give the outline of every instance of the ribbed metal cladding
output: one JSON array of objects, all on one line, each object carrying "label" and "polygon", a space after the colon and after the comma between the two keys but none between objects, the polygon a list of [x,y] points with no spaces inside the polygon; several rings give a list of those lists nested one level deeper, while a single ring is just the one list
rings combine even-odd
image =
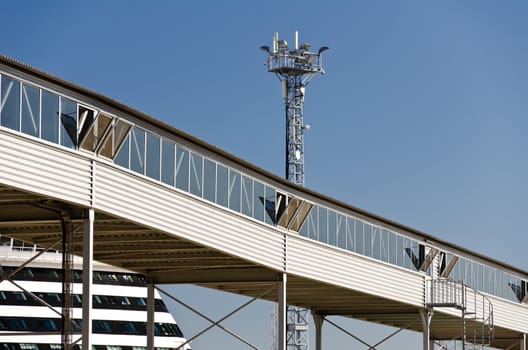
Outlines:
[{"label": "ribbed metal cladding", "polygon": [[91,165],[90,160],[64,150],[30,141],[26,138],[18,137],[7,132],[0,130],[0,183],[60,200],[87,206],[91,204]]},{"label": "ribbed metal cladding", "polygon": [[418,273],[411,272],[369,259],[296,236],[290,235],[287,238],[287,273],[305,277],[340,286],[357,291],[391,299],[419,307],[424,307],[424,277]]},{"label": "ribbed metal cladding", "polygon": [[494,315],[494,324],[499,327],[503,327],[524,333],[528,333],[528,305],[526,304],[521,305],[517,303],[509,301],[492,296],[488,296],[493,305]]},{"label": "ribbed metal cladding", "polygon": [[249,219],[181,193],[174,189],[153,183],[149,180],[113,168],[107,165],[98,163],[95,170],[94,189],[94,207],[107,213],[131,220],[139,224],[166,232],[208,247],[213,247],[219,250],[270,268],[281,271],[283,267],[283,236],[272,229]]}]

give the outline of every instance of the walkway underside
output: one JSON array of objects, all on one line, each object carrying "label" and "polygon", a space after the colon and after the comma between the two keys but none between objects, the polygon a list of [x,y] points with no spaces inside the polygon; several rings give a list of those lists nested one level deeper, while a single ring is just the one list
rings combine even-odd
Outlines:
[{"label": "walkway underside", "polygon": [[[276,280],[279,272],[205,246],[201,246],[189,241],[141,226],[135,223],[106,215],[99,212],[96,216],[94,231],[94,260],[117,266],[148,275],[157,284],[189,283],[215,289],[252,297],[260,296],[265,291],[270,290],[263,298],[276,301],[278,297]],[[418,307],[403,304],[390,300],[296,276],[288,275],[287,288],[287,303],[309,309],[321,315],[339,315],[422,332]],[[82,220],[83,208],[5,187],[0,186],[0,234],[45,247],[54,246],[58,251],[61,247],[62,231],[58,211],[65,210],[70,216],[74,232],[74,250],[76,255],[82,256]],[[431,326],[431,336],[439,341],[461,337],[461,318],[435,312]],[[518,333],[495,327],[495,347],[505,349],[519,341]]]}]

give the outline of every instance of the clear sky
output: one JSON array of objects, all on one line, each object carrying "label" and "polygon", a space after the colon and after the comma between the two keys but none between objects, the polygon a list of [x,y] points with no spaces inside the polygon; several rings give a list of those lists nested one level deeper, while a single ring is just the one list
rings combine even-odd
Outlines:
[{"label": "clear sky", "polygon": [[[281,176],[284,162],[284,109],[279,81],[266,71],[261,45],[270,45],[274,31],[292,43],[294,30],[299,30],[301,42],[310,42],[313,48],[329,46],[324,58],[326,75],[315,77],[307,89],[304,118],[313,128],[305,134],[306,164],[306,187],[527,270],[526,250],[528,239],[526,227],[528,124],[528,2],[519,0],[503,1],[471,0],[417,1],[293,1],[167,1],[63,1],[3,1],[0,7],[2,18],[0,50],[4,54],[125,103]],[[270,304],[261,301],[226,323],[263,349],[269,349],[271,338]],[[247,299],[187,286],[172,286],[166,288],[215,319]],[[248,348],[216,330],[192,343],[195,350]],[[336,318],[347,329],[373,343],[387,335],[392,329]],[[177,306],[169,304],[188,337],[207,325]],[[325,325],[325,347],[334,349],[346,346],[363,349],[358,343]],[[378,349],[420,349],[420,335],[406,332]]]}]

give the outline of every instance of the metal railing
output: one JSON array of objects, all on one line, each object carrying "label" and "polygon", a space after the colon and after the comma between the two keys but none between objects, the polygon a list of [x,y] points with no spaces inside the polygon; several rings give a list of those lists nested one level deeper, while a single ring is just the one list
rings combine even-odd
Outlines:
[{"label": "metal railing", "polygon": [[490,300],[482,293],[465,285],[463,280],[433,279],[427,281],[426,299],[425,306],[428,308],[439,308],[443,307],[461,310],[461,335],[460,339],[463,349],[481,349],[485,346],[489,345],[494,335],[493,306]]}]

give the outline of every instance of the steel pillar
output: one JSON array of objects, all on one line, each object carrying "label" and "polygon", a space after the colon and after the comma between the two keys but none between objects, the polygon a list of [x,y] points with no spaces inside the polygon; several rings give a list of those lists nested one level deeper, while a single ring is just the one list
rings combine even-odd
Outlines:
[{"label": "steel pillar", "polygon": [[520,342],[520,350],[528,350],[527,335],[528,334],[522,334]]},{"label": "steel pillar", "polygon": [[93,239],[95,214],[93,209],[89,209],[85,211],[83,223],[83,268],[82,281],[83,285],[82,306],[82,350],[91,350],[92,348],[91,340],[92,330],[92,301],[93,265]]},{"label": "steel pillar", "polygon": [[318,350],[322,350],[322,328],[324,320],[324,316],[312,312],[312,316],[314,321],[315,331],[315,349]]},{"label": "steel pillar", "polygon": [[73,273],[73,230],[70,215],[64,210],[59,210],[58,214],[60,217],[62,229],[62,322],[61,341],[64,350],[68,350],[72,349],[72,307]]},{"label": "steel pillar", "polygon": [[154,330],[155,316],[155,286],[150,280],[147,289],[147,350],[154,350],[154,338],[155,334]]},{"label": "steel pillar", "polygon": [[286,289],[287,277],[286,273],[282,273],[279,277],[278,284],[278,312],[277,323],[277,350],[286,350],[286,315],[287,311],[286,296]]},{"label": "steel pillar", "polygon": [[422,323],[423,335],[423,350],[433,350],[435,346],[431,347],[432,342],[430,338],[430,324],[432,316],[432,310],[427,308],[423,310],[420,310],[420,315]]}]

